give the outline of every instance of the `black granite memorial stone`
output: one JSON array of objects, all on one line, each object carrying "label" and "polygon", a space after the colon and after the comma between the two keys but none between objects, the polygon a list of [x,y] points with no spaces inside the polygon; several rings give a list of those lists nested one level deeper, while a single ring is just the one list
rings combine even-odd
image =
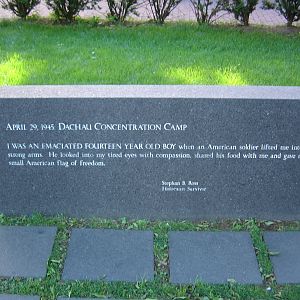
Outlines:
[{"label": "black granite memorial stone", "polygon": [[116,218],[121,217],[159,219],[187,219],[191,220],[225,218],[299,219],[300,215],[300,117],[300,102],[296,100],[246,99],[105,99],[0,99],[0,212],[11,215],[39,212],[49,215],[60,213],[70,216]]}]

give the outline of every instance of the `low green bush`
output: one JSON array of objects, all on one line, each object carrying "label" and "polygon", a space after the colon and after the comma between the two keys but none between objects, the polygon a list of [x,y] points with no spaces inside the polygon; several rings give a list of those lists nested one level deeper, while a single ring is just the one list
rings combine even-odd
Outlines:
[{"label": "low green bush", "polygon": [[56,18],[62,23],[71,23],[75,21],[75,17],[78,16],[79,12],[84,10],[85,9],[91,9],[95,7],[97,2],[97,0],[46,0],[46,5],[47,3],[48,8],[52,9]]},{"label": "low green bush", "polygon": [[123,23],[128,15],[131,13],[131,14],[138,15],[137,11],[138,5],[138,1],[136,0],[107,0],[108,7],[109,9],[109,13],[108,17],[114,21]]},{"label": "low green bush", "polygon": [[256,6],[258,2],[258,0],[228,0],[226,6],[227,11],[234,14],[235,19],[241,22],[244,26],[248,26],[249,25],[249,21],[250,15],[256,8]]},{"label": "low green bush", "polygon": [[300,0],[275,0],[275,2],[271,2],[270,0],[265,0],[263,3],[263,8],[268,9],[276,9],[280,14],[284,16],[284,17],[287,21],[287,25],[288,27],[292,26],[293,22],[299,21],[300,19]]},{"label": "low green bush", "polygon": [[219,12],[223,10],[224,10],[224,0],[219,0],[215,1],[209,0],[191,0],[191,2],[196,19],[198,23],[198,24],[202,24],[206,23],[207,24],[211,23],[213,19],[217,14]]},{"label": "low green bush", "polygon": [[34,8],[34,7],[40,3],[40,0],[1,0],[0,3],[1,3],[1,7],[4,9],[12,11],[15,15],[23,19],[26,19],[27,17]]},{"label": "low green bush", "polygon": [[154,21],[159,24],[163,24],[165,21],[165,20],[176,7],[181,1],[182,0],[148,0],[150,6]]}]

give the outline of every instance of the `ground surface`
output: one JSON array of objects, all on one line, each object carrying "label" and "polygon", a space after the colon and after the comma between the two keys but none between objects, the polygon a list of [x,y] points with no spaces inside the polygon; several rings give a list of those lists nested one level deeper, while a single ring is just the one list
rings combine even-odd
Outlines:
[{"label": "ground surface", "polygon": [[[121,220],[81,219],[68,219],[63,217],[47,218],[37,215],[30,217],[8,217],[1,215],[0,220],[1,258],[4,262],[0,268],[0,299],[23,299],[4,296],[8,294],[37,296],[43,299],[55,299],[61,296],[68,297],[130,299],[227,299],[299,299],[300,294],[299,253],[297,249],[300,239],[300,222],[279,222],[247,220],[190,223],[186,222],[150,222],[143,220],[135,221]],[[21,274],[24,264],[30,264],[33,274]],[[290,273],[288,277],[281,276],[287,267]],[[23,234],[22,243],[17,244],[19,239],[14,238]],[[294,241],[290,246],[286,246],[286,239]],[[57,234],[53,242],[53,232]],[[280,284],[276,283],[279,277]]]},{"label": "ground surface", "polygon": [[[257,221],[227,221],[215,223],[159,222],[116,220],[91,220],[69,219],[61,217],[47,218],[40,216],[12,218],[0,215],[0,245],[2,262],[0,270],[0,299],[7,300],[56,299],[60,296],[69,297],[131,299],[267,299],[300,300],[299,257],[298,249],[300,226],[299,222]],[[284,35],[276,33],[254,32],[223,28],[201,29],[187,25],[171,25],[164,28],[151,27],[129,28],[107,28],[67,27],[1,22],[0,47],[0,84],[115,83],[163,83],[299,85],[299,38],[296,34]],[[255,22],[257,10],[251,22],[267,24],[283,24],[283,20],[276,15],[260,15]],[[189,19],[188,4],[183,3],[174,13]],[[131,231],[138,232],[129,245],[125,245],[121,236]],[[106,264],[116,264],[108,279],[106,270],[100,270]],[[21,272],[25,263],[30,263],[32,273],[28,275]],[[71,250],[78,242],[85,247],[79,252]],[[103,238],[102,232],[113,229],[111,238]],[[125,273],[132,265],[136,265],[136,273]],[[49,228],[49,236],[42,242],[44,230]],[[42,14],[49,13],[41,6],[38,11]],[[5,233],[7,226],[13,227],[13,232]],[[28,238],[22,233],[24,226],[29,233]],[[288,247],[285,241],[291,239],[295,242]],[[216,244],[216,249],[209,249],[212,240]],[[222,265],[226,256],[232,263]],[[25,296],[10,297],[6,294],[16,294]],[[75,266],[81,262],[87,269]],[[20,238],[14,238],[21,234],[23,242],[19,244]],[[2,11],[0,16],[9,16]],[[180,242],[186,238],[186,245]],[[182,269],[188,263],[190,268]],[[148,245],[146,250],[140,245]],[[57,233],[53,241],[53,232]],[[99,267],[99,258],[103,260]],[[226,249],[220,248],[225,243]],[[73,235],[74,230],[80,234]],[[86,229],[89,233],[83,234]]]}]

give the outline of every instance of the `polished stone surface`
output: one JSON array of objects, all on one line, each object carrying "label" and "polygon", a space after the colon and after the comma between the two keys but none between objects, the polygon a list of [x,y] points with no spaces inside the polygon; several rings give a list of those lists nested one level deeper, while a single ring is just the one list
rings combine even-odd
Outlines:
[{"label": "polished stone surface", "polygon": [[[300,219],[300,203],[297,198],[300,193],[300,130],[300,114],[299,87],[145,86],[48,86],[38,87],[0,88],[0,115],[0,167],[5,176],[0,176],[0,211],[8,215],[30,214],[38,212],[48,215],[63,214],[69,216],[115,218],[126,217],[132,219],[180,219],[184,220],[249,218],[295,220]],[[147,129],[134,130],[140,126]],[[10,99],[3,98],[10,95]]]}]

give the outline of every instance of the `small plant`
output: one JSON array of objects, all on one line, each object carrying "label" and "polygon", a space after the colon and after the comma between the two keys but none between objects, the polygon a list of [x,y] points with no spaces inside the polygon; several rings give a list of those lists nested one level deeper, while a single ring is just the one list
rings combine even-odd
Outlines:
[{"label": "small plant", "polygon": [[290,27],[292,26],[293,22],[296,22],[300,20],[300,0],[275,0],[275,2],[272,2],[268,0],[263,1],[263,8],[266,9],[276,9],[280,14],[284,16],[284,17],[287,21],[287,26]]},{"label": "small plant", "polygon": [[109,9],[109,13],[108,18],[113,20],[114,21],[123,23],[128,15],[131,13],[137,16],[138,0],[107,0],[108,7]]},{"label": "small plant", "polygon": [[1,0],[0,2],[3,9],[9,10],[11,11],[17,16],[23,19],[26,19],[27,17],[36,5],[37,6],[40,2],[40,0]]},{"label": "small plant", "polygon": [[235,19],[241,22],[244,26],[248,26],[249,24],[249,19],[250,15],[256,8],[256,6],[258,2],[258,0],[229,0],[226,5],[226,8],[229,12],[234,14]]},{"label": "small plant", "polygon": [[85,9],[91,9],[95,7],[96,5],[96,1],[98,0],[46,0],[46,2],[47,6],[51,9],[53,9],[55,16],[60,22],[65,23],[71,23],[75,21],[75,17],[78,16],[79,12],[84,10]]},{"label": "small plant", "polygon": [[191,0],[191,2],[198,24],[202,24],[207,23],[207,24],[211,23],[213,18],[217,15],[217,13],[223,10],[224,10],[224,0],[219,0],[215,1],[209,0]]},{"label": "small plant", "polygon": [[148,0],[150,5],[151,11],[155,22],[159,24],[164,24],[165,20],[176,7],[181,1],[182,0]]}]

